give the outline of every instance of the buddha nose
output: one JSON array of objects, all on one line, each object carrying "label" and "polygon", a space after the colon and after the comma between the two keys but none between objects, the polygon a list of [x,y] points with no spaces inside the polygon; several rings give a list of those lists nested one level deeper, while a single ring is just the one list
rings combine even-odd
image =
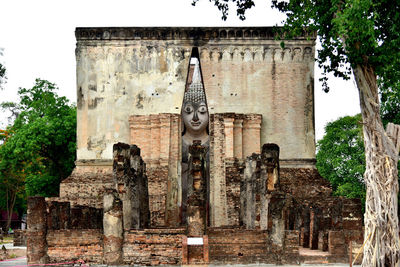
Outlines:
[{"label": "buddha nose", "polygon": [[199,120],[197,113],[198,112],[194,112],[194,115],[192,119],[195,123],[196,122]]}]

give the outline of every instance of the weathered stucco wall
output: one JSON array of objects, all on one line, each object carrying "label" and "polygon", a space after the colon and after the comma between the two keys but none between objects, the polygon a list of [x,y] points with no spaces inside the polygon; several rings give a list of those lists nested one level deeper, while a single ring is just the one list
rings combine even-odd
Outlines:
[{"label": "weathered stucco wall", "polygon": [[224,113],[229,112],[262,114],[261,143],[276,143],[281,147],[281,159],[304,158],[315,158],[313,89],[314,39],[299,38],[285,42],[285,49],[280,49],[280,42],[274,40],[272,28],[76,28],[77,44],[76,54],[77,62],[78,122],[78,160],[97,159],[112,159],[112,144],[119,142],[130,143],[129,116],[180,112],[192,48],[198,46],[203,79],[210,113]]}]

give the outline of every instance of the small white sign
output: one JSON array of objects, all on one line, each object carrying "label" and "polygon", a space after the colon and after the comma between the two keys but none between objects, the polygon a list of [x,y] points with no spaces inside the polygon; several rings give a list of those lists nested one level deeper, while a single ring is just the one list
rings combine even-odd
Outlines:
[{"label": "small white sign", "polygon": [[203,245],[203,238],[201,237],[188,237],[187,240],[187,244],[190,245]]}]

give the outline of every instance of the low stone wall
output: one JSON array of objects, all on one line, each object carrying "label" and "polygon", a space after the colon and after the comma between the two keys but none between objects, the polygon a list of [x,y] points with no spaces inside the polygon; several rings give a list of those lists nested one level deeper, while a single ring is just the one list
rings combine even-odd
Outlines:
[{"label": "low stone wall", "polygon": [[182,241],[185,234],[185,229],[155,229],[133,230],[127,231],[124,233],[123,256],[123,263],[132,265],[134,264],[149,265],[170,264],[174,265],[181,264],[182,256]]},{"label": "low stone wall", "polygon": [[102,229],[66,229],[62,230],[48,230],[47,235],[47,246],[48,244],[47,254],[51,263],[75,261],[81,259],[87,263],[102,263],[103,259],[103,233]]},{"label": "low stone wall", "polygon": [[298,257],[299,231],[285,231],[284,246],[279,248],[271,244],[268,235],[268,231],[258,230],[234,229],[212,228],[208,229],[209,251],[210,262],[217,264],[243,264],[266,263],[273,263],[277,264],[282,263],[298,263]]}]

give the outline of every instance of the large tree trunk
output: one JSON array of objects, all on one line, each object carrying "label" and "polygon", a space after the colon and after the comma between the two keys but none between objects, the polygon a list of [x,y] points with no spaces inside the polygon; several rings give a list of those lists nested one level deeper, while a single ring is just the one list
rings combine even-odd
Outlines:
[{"label": "large tree trunk", "polygon": [[385,266],[398,266],[400,253],[399,238],[398,213],[398,175],[397,166],[398,162],[400,126],[391,124],[388,128],[388,132],[385,131],[380,117],[378,88],[374,71],[370,66],[360,65],[353,70],[359,93],[361,110],[363,121],[363,130],[366,160],[366,171],[364,175],[366,187],[365,227],[364,242],[365,242],[362,266],[366,267]]}]

